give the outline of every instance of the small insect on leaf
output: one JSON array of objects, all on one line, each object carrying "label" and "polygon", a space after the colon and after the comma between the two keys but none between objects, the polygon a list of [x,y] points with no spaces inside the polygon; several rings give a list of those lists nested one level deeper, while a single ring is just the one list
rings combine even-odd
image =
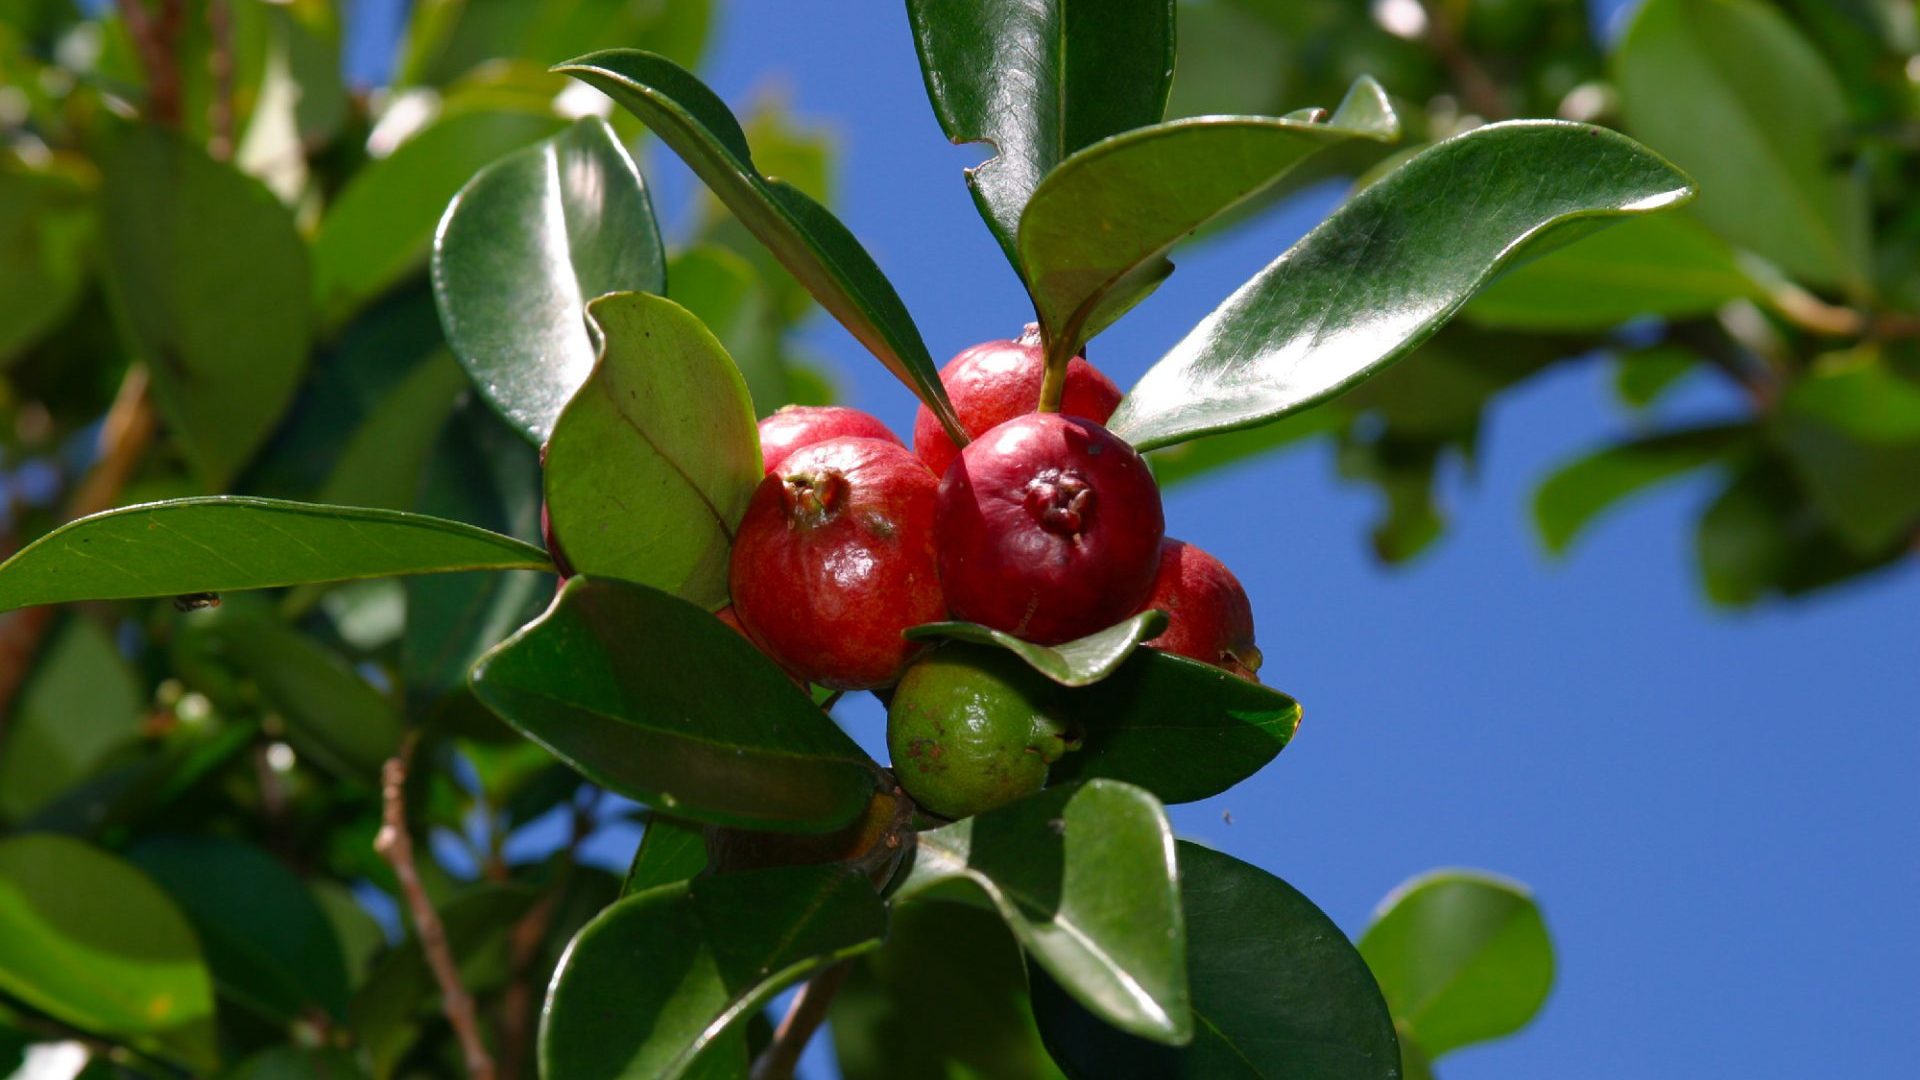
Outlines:
[{"label": "small insect on leaf", "polygon": [[220,607],[222,601],[221,596],[213,591],[177,595],[173,600],[175,610],[183,613]]}]

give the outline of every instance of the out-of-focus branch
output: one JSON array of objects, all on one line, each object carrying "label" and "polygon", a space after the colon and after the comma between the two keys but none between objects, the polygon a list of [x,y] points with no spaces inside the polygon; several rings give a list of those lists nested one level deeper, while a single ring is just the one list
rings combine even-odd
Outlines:
[{"label": "out-of-focus branch", "polygon": [[148,119],[169,128],[180,128],[183,114],[182,84],[177,48],[184,22],[184,0],[159,0],[158,14],[149,10],[145,0],[117,0],[117,6],[135,50],[147,75],[148,89]]},{"label": "out-of-focus branch", "polygon": [[533,982],[533,966],[552,923],[552,919],[573,868],[577,849],[595,829],[600,790],[586,802],[576,800],[572,807],[570,838],[562,853],[565,860],[550,890],[513,927],[509,937],[510,977],[501,999],[501,1080],[518,1080],[525,1075],[535,1032],[532,1024],[537,990]]},{"label": "out-of-focus branch", "polygon": [[775,1033],[773,1040],[754,1063],[750,1076],[752,1080],[791,1080],[806,1046],[826,1018],[832,1000],[847,979],[851,969],[851,961],[840,961],[817,975],[801,988]]},{"label": "out-of-focus branch", "polygon": [[409,734],[397,754],[386,762],[383,771],[383,825],[375,841],[375,850],[393,868],[427,962],[441,991],[442,1010],[461,1047],[466,1068],[472,1080],[496,1080],[495,1065],[482,1040],[472,997],[464,987],[442,923],[419,878],[406,817],[405,787],[418,733]]},{"label": "out-of-focus branch", "polygon": [[214,83],[212,100],[209,105],[209,154],[219,160],[228,160],[232,155],[235,147],[233,18],[229,0],[207,0],[206,16],[211,44],[208,60],[209,70]]},{"label": "out-of-focus branch", "polygon": [[1497,82],[1465,47],[1454,24],[1452,14],[1444,0],[1423,0],[1422,5],[1427,16],[1426,36],[1429,45],[1447,69],[1466,107],[1489,122],[1507,118],[1508,107]]}]

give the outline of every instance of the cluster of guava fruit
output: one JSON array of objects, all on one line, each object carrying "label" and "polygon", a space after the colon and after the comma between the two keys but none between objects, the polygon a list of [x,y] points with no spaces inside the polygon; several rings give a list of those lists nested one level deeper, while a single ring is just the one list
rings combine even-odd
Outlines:
[{"label": "cluster of guava fruit", "polygon": [[1080,737],[1055,685],[1004,649],[954,642],[933,647],[902,636],[910,628],[951,618],[972,622],[1045,646],[1069,642],[1151,608],[1168,614],[1166,631],[1144,644],[1257,680],[1259,662],[1249,598],[1233,574],[1205,551],[1165,536],[1160,493],[1145,460],[1104,426],[1122,397],[1115,383],[1080,356],[1069,362],[1059,412],[1036,412],[1045,366],[1037,334],[988,342],[961,351],[940,373],[970,443],[957,447],[925,405],[918,412],[911,451],[875,417],[853,408],[789,406],[760,421],[765,474],[737,530],[730,568],[731,607],[718,613],[798,681],[841,690],[875,690],[890,703],[887,739],[897,779],[923,810],[950,819],[975,814],[1042,788],[1051,764],[1076,748]]}]

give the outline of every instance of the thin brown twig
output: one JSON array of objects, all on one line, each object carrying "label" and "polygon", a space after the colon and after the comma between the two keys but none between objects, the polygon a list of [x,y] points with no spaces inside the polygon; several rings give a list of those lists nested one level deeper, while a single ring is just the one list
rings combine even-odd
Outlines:
[{"label": "thin brown twig", "polygon": [[161,0],[158,16],[150,12],[144,0],[117,0],[119,11],[148,79],[148,119],[169,128],[180,128],[183,114],[181,81],[177,50],[184,19],[184,0]]},{"label": "thin brown twig", "polygon": [[515,1080],[524,1075],[534,1036],[533,1018],[536,989],[532,982],[533,964],[546,937],[579,847],[595,829],[599,791],[589,801],[573,803],[569,841],[563,850],[564,862],[550,891],[514,925],[510,933],[510,977],[501,999],[501,1078]]},{"label": "thin brown twig", "polygon": [[827,1016],[832,999],[844,984],[851,970],[851,961],[840,961],[826,969],[805,984],[797,994],[776,1031],[773,1040],[754,1063],[749,1080],[790,1080],[807,1045]]},{"label": "thin brown twig", "polygon": [[1427,16],[1427,40],[1432,49],[1446,67],[1466,106],[1487,121],[1507,119],[1508,107],[1496,81],[1462,43],[1450,11],[1442,0],[1422,0]]},{"label": "thin brown twig", "polygon": [[375,851],[393,868],[428,964],[441,990],[443,1013],[460,1044],[468,1075],[475,1080],[496,1080],[495,1065],[481,1037],[472,997],[464,987],[442,923],[419,878],[406,817],[405,786],[413,753],[417,744],[417,733],[409,733],[395,756],[383,766],[383,825],[375,841]]},{"label": "thin brown twig", "polygon": [[235,146],[233,20],[229,0],[207,0],[206,16],[211,44],[208,59],[208,68],[214,83],[212,99],[209,104],[209,154],[219,160],[227,160],[232,156]]}]

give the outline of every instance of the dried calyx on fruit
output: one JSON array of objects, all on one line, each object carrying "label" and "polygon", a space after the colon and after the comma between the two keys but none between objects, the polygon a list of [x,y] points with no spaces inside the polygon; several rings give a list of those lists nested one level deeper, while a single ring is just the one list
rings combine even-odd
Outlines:
[{"label": "dried calyx on fruit", "polygon": [[834,438],[796,451],[761,482],[738,529],[729,572],[734,613],[750,637],[780,665],[803,679],[836,689],[867,689],[893,683],[918,648],[901,636],[906,628],[940,619],[945,613],[932,540],[937,483],[925,467],[899,444],[864,438]]},{"label": "dried calyx on fruit", "polygon": [[803,448],[837,437],[870,438],[901,445],[900,439],[877,418],[860,410],[843,406],[813,406],[787,405],[758,422],[758,429],[764,472],[771,475],[793,453]]},{"label": "dried calyx on fruit", "polygon": [[937,521],[940,575],[952,615],[1044,644],[1064,642],[1103,628],[1136,611],[1147,598],[1156,571],[1164,524],[1158,488],[1145,462],[1127,443],[1092,421],[1049,413],[1032,413],[1001,424],[971,443],[941,481]]},{"label": "dried calyx on fruit", "polygon": [[897,779],[920,806],[943,817],[958,818],[980,813],[1043,788],[1050,765],[1079,744],[1062,708],[1062,691],[1010,653],[996,648],[949,643],[912,665],[896,687],[889,707],[887,741]]},{"label": "dried calyx on fruit", "polygon": [[1208,663],[1257,683],[1262,654],[1256,645],[1251,603],[1237,578],[1216,558],[1196,546],[1169,537],[1162,542],[1158,571],[1149,598],[1142,607],[1165,611],[1170,619],[1164,633],[1146,642],[1147,646]]},{"label": "dried calyx on fruit", "polygon": [[[1020,339],[987,341],[959,352],[940,372],[940,378],[968,436],[975,438],[1006,421],[1035,411],[1045,374],[1044,355],[1037,325],[1029,324]],[[1105,424],[1119,404],[1122,392],[1108,377],[1083,358],[1076,356],[1068,362],[1060,413]],[[922,404],[916,416],[913,439],[914,452],[939,476],[943,476],[960,452],[929,409]]]}]

